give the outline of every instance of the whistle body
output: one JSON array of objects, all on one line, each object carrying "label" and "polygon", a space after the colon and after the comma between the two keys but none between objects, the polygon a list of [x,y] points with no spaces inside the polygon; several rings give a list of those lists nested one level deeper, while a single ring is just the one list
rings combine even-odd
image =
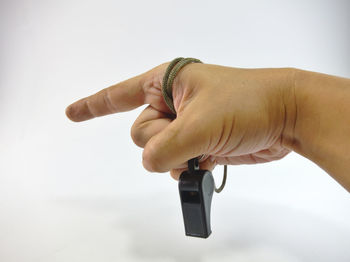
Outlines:
[{"label": "whistle body", "polygon": [[214,180],[210,171],[206,170],[187,170],[182,173],[179,180],[179,190],[181,202],[185,231],[187,236],[206,238],[211,234],[210,217],[211,202],[214,190]]}]

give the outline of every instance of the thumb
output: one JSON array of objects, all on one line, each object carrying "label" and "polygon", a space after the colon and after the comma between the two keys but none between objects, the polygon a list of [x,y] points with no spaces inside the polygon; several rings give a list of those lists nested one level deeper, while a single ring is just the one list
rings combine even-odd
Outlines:
[{"label": "thumb", "polygon": [[206,151],[206,146],[204,142],[206,141],[204,132],[200,125],[198,114],[188,114],[185,110],[163,130],[148,141],[144,148],[143,155],[143,165],[148,171],[155,172],[165,172],[177,167],[186,162],[190,159],[198,156],[202,154]]}]

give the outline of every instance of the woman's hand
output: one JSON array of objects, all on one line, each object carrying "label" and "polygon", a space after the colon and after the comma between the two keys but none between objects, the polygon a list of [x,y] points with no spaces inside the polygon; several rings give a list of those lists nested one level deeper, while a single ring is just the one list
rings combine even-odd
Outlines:
[{"label": "woman's hand", "polygon": [[293,100],[294,69],[239,69],[214,65],[202,64],[191,64],[186,66],[178,73],[173,85],[173,98],[177,116],[172,115],[163,99],[161,91],[162,79],[168,63],[159,66],[143,74],[105,89],[93,95],[75,102],[66,109],[67,116],[74,121],[83,121],[99,116],[131,110],[145,104],[149,104],[136,120],[131,129],[131,135],[135,144],[143,148],[143,164],[146,169],[152,172],[165,172],[170,170],[172,177],[177,179],[186,166],[189,159],[202,155],[201,168],[212,170],[216,164],[252,164],[266,162],[280,159],[289,153],[294,131]]}]

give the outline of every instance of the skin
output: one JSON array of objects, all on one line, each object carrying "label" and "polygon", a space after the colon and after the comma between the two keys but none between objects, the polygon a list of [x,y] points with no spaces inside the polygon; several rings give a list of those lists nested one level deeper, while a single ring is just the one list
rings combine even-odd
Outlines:
[{"label": "skin", "polygon": [[206,64],[191,64],[184,67],[176,76],[173,86],[173,98],[177,116],[173,115],[164,102],[161,92],[162,78],[169,63],[165,63],[145,73],[102,90],[94,95],[82,99],[67,107],[66,112],[69,119],[78,122],[109,114],[132,110],[144,104],[149,104],[135,121],[131,129],[131,136],[136,145],[143,148],[143,165],[150,172],[169,172],[173,178],[178,179],[181,172],[185,170],[189,159],[203,155],[200,165],[202,169],[212,170],[217,164],[237,165],[262,163],[280,159],[292,151],[299,153],[317,164],[331,175],[350,192],[350,154],[346,153],[350,146],[350,80],[291,68],[267,69],[242,69]]}]

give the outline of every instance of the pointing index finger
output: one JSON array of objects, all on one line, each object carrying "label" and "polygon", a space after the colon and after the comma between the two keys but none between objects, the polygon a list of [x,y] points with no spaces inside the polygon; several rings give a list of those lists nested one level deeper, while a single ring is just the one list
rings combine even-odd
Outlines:
[{"label": "pointing index finger", "polygon": [[114,113],[128,111],[136,108],[144,104],[145,96],[143,89],[143,84],[145,75],[140,75],[104,89],[93,95],[79,100],[67,107],[66,112],[67,117],[71,120],[77,122],[88,120],[96,117]]}]

